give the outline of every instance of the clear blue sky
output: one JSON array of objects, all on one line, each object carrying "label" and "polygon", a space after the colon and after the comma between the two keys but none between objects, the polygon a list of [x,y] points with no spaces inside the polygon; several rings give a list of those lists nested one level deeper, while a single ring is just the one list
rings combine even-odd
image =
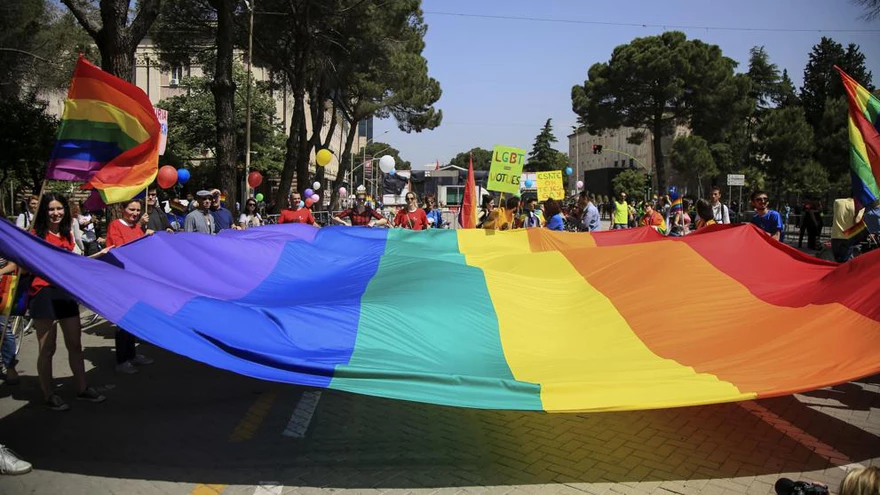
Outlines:
[{"label": "clear blue sky", "polygon": [[[428,29],[425,52],[431,76],[439,80],[444,94],[436,106],[444,111],[443,123],[436,130],[407,134],[399,131],[393,119],[375,121],[374,138],[398,148],[403,158],[410,161],[415,169],[439,159],[444,164],[459,152],[476,147],[491,149],[496,143],[529,149],[547,118],[552,118],[557,150],[567,151],[567,136],[577,119],[571,110],[570,90],[574,84],[583,84],[590,65],[608,60],[614,47],[630,42],[633,38],[663,33],[662,27],[642,27],[641,24],[711,27],[710,29],[680,29],[690,37],[720,46],[724,54],[739,62],[738,72],[746,71],[750,47],[764,45],[772,62],[787,70],[799,89],[810,50],[825,35],[844,45],[856,42],[864,53],[876,84],[880,77],[880,32],[866,33],[834,32],[830,30],[880,29],[880,20],[869,23],[860,19],[862,9],[848,0],[741,0],[734,2],[687,0],[592,1],[588,0],[424,0],[423,8]],[[433,12],[640,24],[634,27],[451,16]],[[815,29],[811,32],[736,31],[711,28]]]}]

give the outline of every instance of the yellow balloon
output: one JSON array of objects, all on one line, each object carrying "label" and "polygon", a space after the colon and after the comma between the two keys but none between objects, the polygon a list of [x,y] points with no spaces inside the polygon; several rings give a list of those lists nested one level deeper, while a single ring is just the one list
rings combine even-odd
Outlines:
[{"label": "yellow balloon", "polygon": [[316,157],[316,161],[319,166],[325,166],[331,162],[332,158],[332,152],[327,149],[322,149],[317,152]]}]

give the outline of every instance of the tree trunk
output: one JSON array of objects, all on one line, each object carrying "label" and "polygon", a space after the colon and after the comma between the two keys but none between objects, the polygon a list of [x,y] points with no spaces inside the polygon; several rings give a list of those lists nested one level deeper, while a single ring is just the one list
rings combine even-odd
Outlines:
[{"label": "tree trunk", "polygon": [[662,141],[663,125],[662,118],[655,118],[652,126],[653,140],[653,150],[657,182],[659,194],[664,194],[667,190],[667,180],[662,151]]},{"label": "tree trunk", "polygon": [[339,188],[343,185],[346,173],[350,170],[351,158],[351,150],[358,131],[357,120],[354,120],[354,124],[350,123],[350,127],[346,137],[346,141],[344,149],[339,160],[339,165],[336,178],[331,189],[330,206],[331,209],[339,209]]},{"label": "tree trunk", "polygon": [[226,192],[227,208],[236,215],[235,201],[238,196],[236,137],[234,104],[235,92],[235,83],[233,79],[233,64],[234,32],[233,11],[235,4],[233,0],[214,0],[213,3],[217,11],[217,53],[214,77],[211,87],[215,102],[217,142],[215,161],[219,175],[221,191]]}]

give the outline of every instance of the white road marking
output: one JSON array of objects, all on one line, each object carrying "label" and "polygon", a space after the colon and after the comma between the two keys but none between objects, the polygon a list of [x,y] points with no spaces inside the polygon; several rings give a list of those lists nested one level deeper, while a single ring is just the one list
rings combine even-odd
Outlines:
[{"label": "white road marking", "polygon": [[302,438],[304,437],[314,413],[321,395],[321,391],[308,391],[303,393],[282,435],[287,437],[296,438]]}]

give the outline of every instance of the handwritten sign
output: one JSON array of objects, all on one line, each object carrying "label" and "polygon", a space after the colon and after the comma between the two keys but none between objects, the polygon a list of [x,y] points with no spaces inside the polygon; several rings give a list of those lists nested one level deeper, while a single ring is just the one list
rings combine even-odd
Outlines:
[{"label": "handwritten sign", "polygon": [[562,171],[558,170],[557,171],[537,172],[537,179],[538,201],[544,201],[550,198],[560,200],[565,198],[565,192],[562,177]]},{"label": "handwritten sign", "polygon": [[496,145],[493,149],[493,154],[490,169],[489,178],[487,189],[493,191],[504,192],[518,195],[520,191],[520,178],[526,154],[526,150],[513,147]]}]

